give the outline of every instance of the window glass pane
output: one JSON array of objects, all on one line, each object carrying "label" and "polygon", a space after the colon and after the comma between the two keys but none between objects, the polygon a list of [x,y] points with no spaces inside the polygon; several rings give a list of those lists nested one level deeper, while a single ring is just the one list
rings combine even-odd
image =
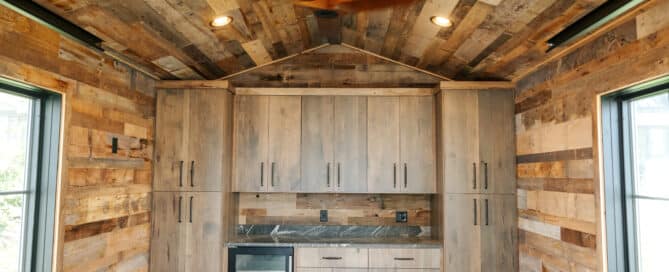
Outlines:
[{"label": "window glass pane", "polygon": [[633,186],[631,192],[635,204],[636,242],[638,265],[640,271],[664,271],[663,257],[666,253],[664,248],[669,242],[669,234],[665,231],[669,223],[669,216],[664,216],[669,210],[669,177],[668,173],[669,167],[669,93],[666,92],[646,97],[631,101],[631,118],[633,177]]},{"label": "window glass pane", "polygon": [[0,151],[0,191],[17,191],[26,189],[26,172],[29,136],[30,132],[30,118],[32,99],[1,92],[0,93]]},{"label": "window glass pane", "polygon": [[19,271],[22,250],[23,226],[23,222],[24,208],[23,210],[24,199],[24,195],[0,195],[0,271],[9,272]]}]

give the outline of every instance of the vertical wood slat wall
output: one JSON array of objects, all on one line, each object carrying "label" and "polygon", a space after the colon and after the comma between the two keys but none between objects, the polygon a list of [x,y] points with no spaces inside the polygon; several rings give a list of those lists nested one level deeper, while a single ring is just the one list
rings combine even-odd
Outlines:
[{"label": "vertical wood slat wall", "polygon": [[[152,166],[152,156],[154,136],[154,100],[153,80],[129,68],[84,47],[48,28],[0,5],[0,76],[11,78],[63,94],[65,103],[61,154],[62,158],[59,192],[59,213],[61,225],[57,226],[54,256],[58,261],[57,271],[86,271],[109,270],[143,271],[148,267]],[[117,155],[111,152],[112,138],[118,138],[119,148]]]},{"label": "vertical wood slat wall", "polygon": [[601,266],[603,258],[602,207],[598,204],[601,196],[597,154],[598,154],[597,127],[599,120],[597,105],[598,95],[669,74],[669,18],[665,15],[669,7],[669,1],[656,1],[655,5],[621,25],[554,61],[546,64],[519,81],[516,97],[516,119],[519,233],[520,271],[607,271]]}]

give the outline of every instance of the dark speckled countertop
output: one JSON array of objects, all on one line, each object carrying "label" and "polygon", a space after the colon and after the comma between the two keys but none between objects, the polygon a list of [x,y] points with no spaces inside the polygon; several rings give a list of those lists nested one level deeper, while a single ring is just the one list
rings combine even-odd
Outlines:
[{"label": "dark speckled countertop", "polygon": [[439,241],[427,238],[409,237],[405,237],[363,238],[359,237],[353,238],[328,238],[306,237],[274,237],[267,235],[257,236],[248,236],[232,238],[226,245],[229,247],[254,246],[277,246],[300,247],[351,247],[374,248],[441,248],[441,244]]}]

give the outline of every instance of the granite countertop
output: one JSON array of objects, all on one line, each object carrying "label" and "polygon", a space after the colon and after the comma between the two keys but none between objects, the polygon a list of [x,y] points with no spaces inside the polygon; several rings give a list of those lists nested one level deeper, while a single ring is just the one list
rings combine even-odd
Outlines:
[{"label": "granite countertop", "polygon": [[328,238],[306,237],[274,237],[267,235],[259,235],[257,236],[246,236],[233,238],[225,244],[229,247],[254,246],[267,246],[310,247],[348,247],[371,248],[441,248],[441,242],[429,238],[407,237],[392,237],[376,238],[372,237],[366,238],[359,237],[353,238]]}]

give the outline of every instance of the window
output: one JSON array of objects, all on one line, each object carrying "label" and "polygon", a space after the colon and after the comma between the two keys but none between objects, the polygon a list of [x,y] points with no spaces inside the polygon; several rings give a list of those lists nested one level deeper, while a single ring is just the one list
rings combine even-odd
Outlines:
[{"label": "window", "polygon": [[641,272],[664,271],[666,253],[664,248],[669,242],[669,234],[666,230],[669,226],[669,138],[669,83],[655,83],[633,88],[612,96],[604,97],[602,101],[604,169],[607,231],[607,251],[609,271],[636,271]]},{"label": "window", "polygon": [[0,270],[4,272],[23,271],[49,271],[51,266],[51,254],[53,242],[54,210],[57,168],[58,164],[58,146],[60,111],[60,96],[0,78]]}]

